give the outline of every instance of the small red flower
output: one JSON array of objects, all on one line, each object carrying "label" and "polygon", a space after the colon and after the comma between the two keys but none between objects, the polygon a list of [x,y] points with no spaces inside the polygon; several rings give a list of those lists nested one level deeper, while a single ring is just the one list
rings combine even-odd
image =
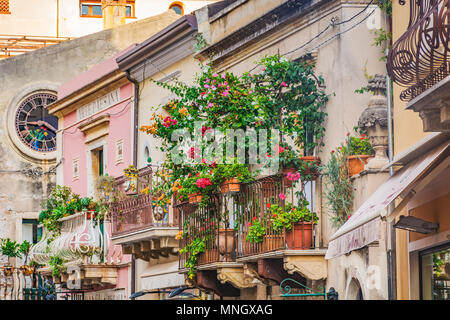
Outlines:
[{"label": "small red flower", "polygon": [[252,220],[255,221],[257,219],[256,215],[255,218],[254,216]]},{"label": "small red flower", "polygon": [[248,222],[247,225],[247,227],[250,227],[251,226],[251,222]]},{"label": "small red flower", "polygon": [[268,202],[266,205],[267,208],[270,208],[271,206],[270,202],[269,204]]}]

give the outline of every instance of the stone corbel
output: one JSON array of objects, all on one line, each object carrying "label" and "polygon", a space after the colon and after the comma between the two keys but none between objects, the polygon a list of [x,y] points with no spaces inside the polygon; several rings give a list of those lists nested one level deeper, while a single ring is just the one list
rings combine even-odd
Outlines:
[{"label": "stone corbel", "polygon": [[[238,267],[226,267],[217,269],[217,279],[224,285],[227,281],[235,287],[240,289],[244,288],[248,288],[256,286],[259,281],[255,278],[252,270],[248,268],[244,274],[244,268]],[[256,279],[258,281],[253,281]]]},{"label": "stone corbel", "polygon": [[312,280],[323,280],[327,278],[327,263],[324,256],[284,256],[284,269],[290,274],[297,273],[306,278]]}]

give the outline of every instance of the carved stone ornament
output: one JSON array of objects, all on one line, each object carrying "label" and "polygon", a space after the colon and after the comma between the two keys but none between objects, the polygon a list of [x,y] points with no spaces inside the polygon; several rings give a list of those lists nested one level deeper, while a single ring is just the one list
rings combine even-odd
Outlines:
[{"label": "carved stone ornament", "polygon": [[217,279],[224,285],[227,281],[235,287],[240,289],[253,287],[260,283],[255,274],[256,271],[250,268],[244,269],[245,268],[235,267],[230,268],[224,267],[226,268],[221,268],[217,269]]},{"label": "carved stone ornament", "polygon": [[370,78],[367,89],[373,93],[370,99],[367,107],[362,113],[359,119],[358,124],[359,128],[367,130],[369,140],[375,151],[375,157],[370,159],[366,165],[366,169],[381,169],[388,162],[387,153],[388,140],[387,129],[388,120],[387,99],[385,94],[386,88],[386,80],[385,76],[376,74],[371,80]]},{"label": "carved stone ornament", "polygon": [[327,263],[323,256],[284,256],[284,269],[290,274],[297,273],[306,278],[312,280],[322,280],[327,278]]}]

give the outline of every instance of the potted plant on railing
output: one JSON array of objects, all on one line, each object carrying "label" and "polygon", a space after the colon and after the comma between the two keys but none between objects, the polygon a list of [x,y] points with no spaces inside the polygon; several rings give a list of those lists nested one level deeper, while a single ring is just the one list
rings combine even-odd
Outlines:
[{"label": "potted plant on railing", "polygon": [[249,182],[253,180],[253,175],[246,164],[241,164],[236,162],[229,164],[221,164],[216,166],[212,172],[213,176],[213,182],[220,183],[220,189],[223,194],[236,193],[240,191],[240,187],[241,183],[245,183]]},{"label": "potted plant on railing", "polygon": [[13,241],[9,238],[5,239],[1,239],[1,245],[0,250],[2,254],[8,257],[8,262],[6,266],[2,267],[3,270],[6,276],[11,276],[14,268],[11,264],[11,258],[16,258],[21,256],[21,254],[19,250],[20,246],[16,241]]},{"label": "potted plant on railing", "polygon": [[263,242],[264,238],[266,234],[266,228],[263,226],[262,221],[255,216],[255,217],[252,218],[252,221],[247,223],[248,232],[246,238],[247,241],[253,243],[257,244]]},{"label": "potted plant on railing", "polygon": [[230,221],[229,223],[230,214],[228,210],[224,210],[221,216],[220,227],[218,231],[218,243],[219,253],[224,256],[225,260],[230,257],[231,254],[235,251],[236,247],[236,240],[235,233],[236,233],[235,229],[230,227]]},{"label": "potted plant on railing", "polygon": [[21,266],[20,269],[25,275],[29,275],[33,274],[34,270],[34,268],[28,265],[27,264],[28,256],[31,248],[31,244],[26,240],[19,246],[19,252],[24,258],[24,265]]},{"label": "potted plant on railing", "polygon": [[271,205],[270,209],[273,226],[274,231],[279,232],[284,229],[286,242],[289,249],[308,249],[312,247],[313,225],[317,223],[318,219],[317,215],[309,210],[307,200],[301,200],[301,206],[294,206],[289,203],[283,208],[282,206],[275,204]]},{"label": "potted plant on railing", "polygon": [[375,152],[365,132],[360,132],[360,136],[359,138],[351,136],[347,132],[347,137],[346,145],[342,148],[348,148],[347,166],[348,170],[349,176],[353,176],[363,171],[365,164],[367,164],[369,158],[373,157]]}]

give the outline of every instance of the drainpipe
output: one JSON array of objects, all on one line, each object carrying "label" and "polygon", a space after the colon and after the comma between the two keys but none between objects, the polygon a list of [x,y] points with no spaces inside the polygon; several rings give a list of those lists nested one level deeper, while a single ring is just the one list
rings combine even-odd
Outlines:
[{"label": "drainpipe", "polygon": [[[133,164],[137,169],[137,162],[138,140],[138,117],[139,95],[139,83],[136,79],[132,78],[129,70],[127,70],[126,75],[127,79],[134,85],[134,118],[133,123],[134,127],[133,134]],[[136,263],[134,254],[132,254],[131,269],[131,291],[130,296],[136,292]]]},{"label": "drainpipe", "polygon": [[[387,258],[388,266],[387,270],[388,276],[388,300],[396,300],[396,236],[394,225],[395,221],[391,221],[387,226],[389,231],[390,237],[390,241],[389,250],[387,250]],[[392,102],[391,81],[389,76],[387,73],[386,78],[386,84],[388,123],[387,127],[388,131],[388,157],[390,164],[393,159],[393,134],[392,119]],[[388,206],[388,216],[393,212],[395,205],[393,202]],[[393,176],[393,168],[391,165],[389,168],[389,176]],[[386,48],[386,58],[389,51]],[[386,236],[388,234],[386,231]]]}]

